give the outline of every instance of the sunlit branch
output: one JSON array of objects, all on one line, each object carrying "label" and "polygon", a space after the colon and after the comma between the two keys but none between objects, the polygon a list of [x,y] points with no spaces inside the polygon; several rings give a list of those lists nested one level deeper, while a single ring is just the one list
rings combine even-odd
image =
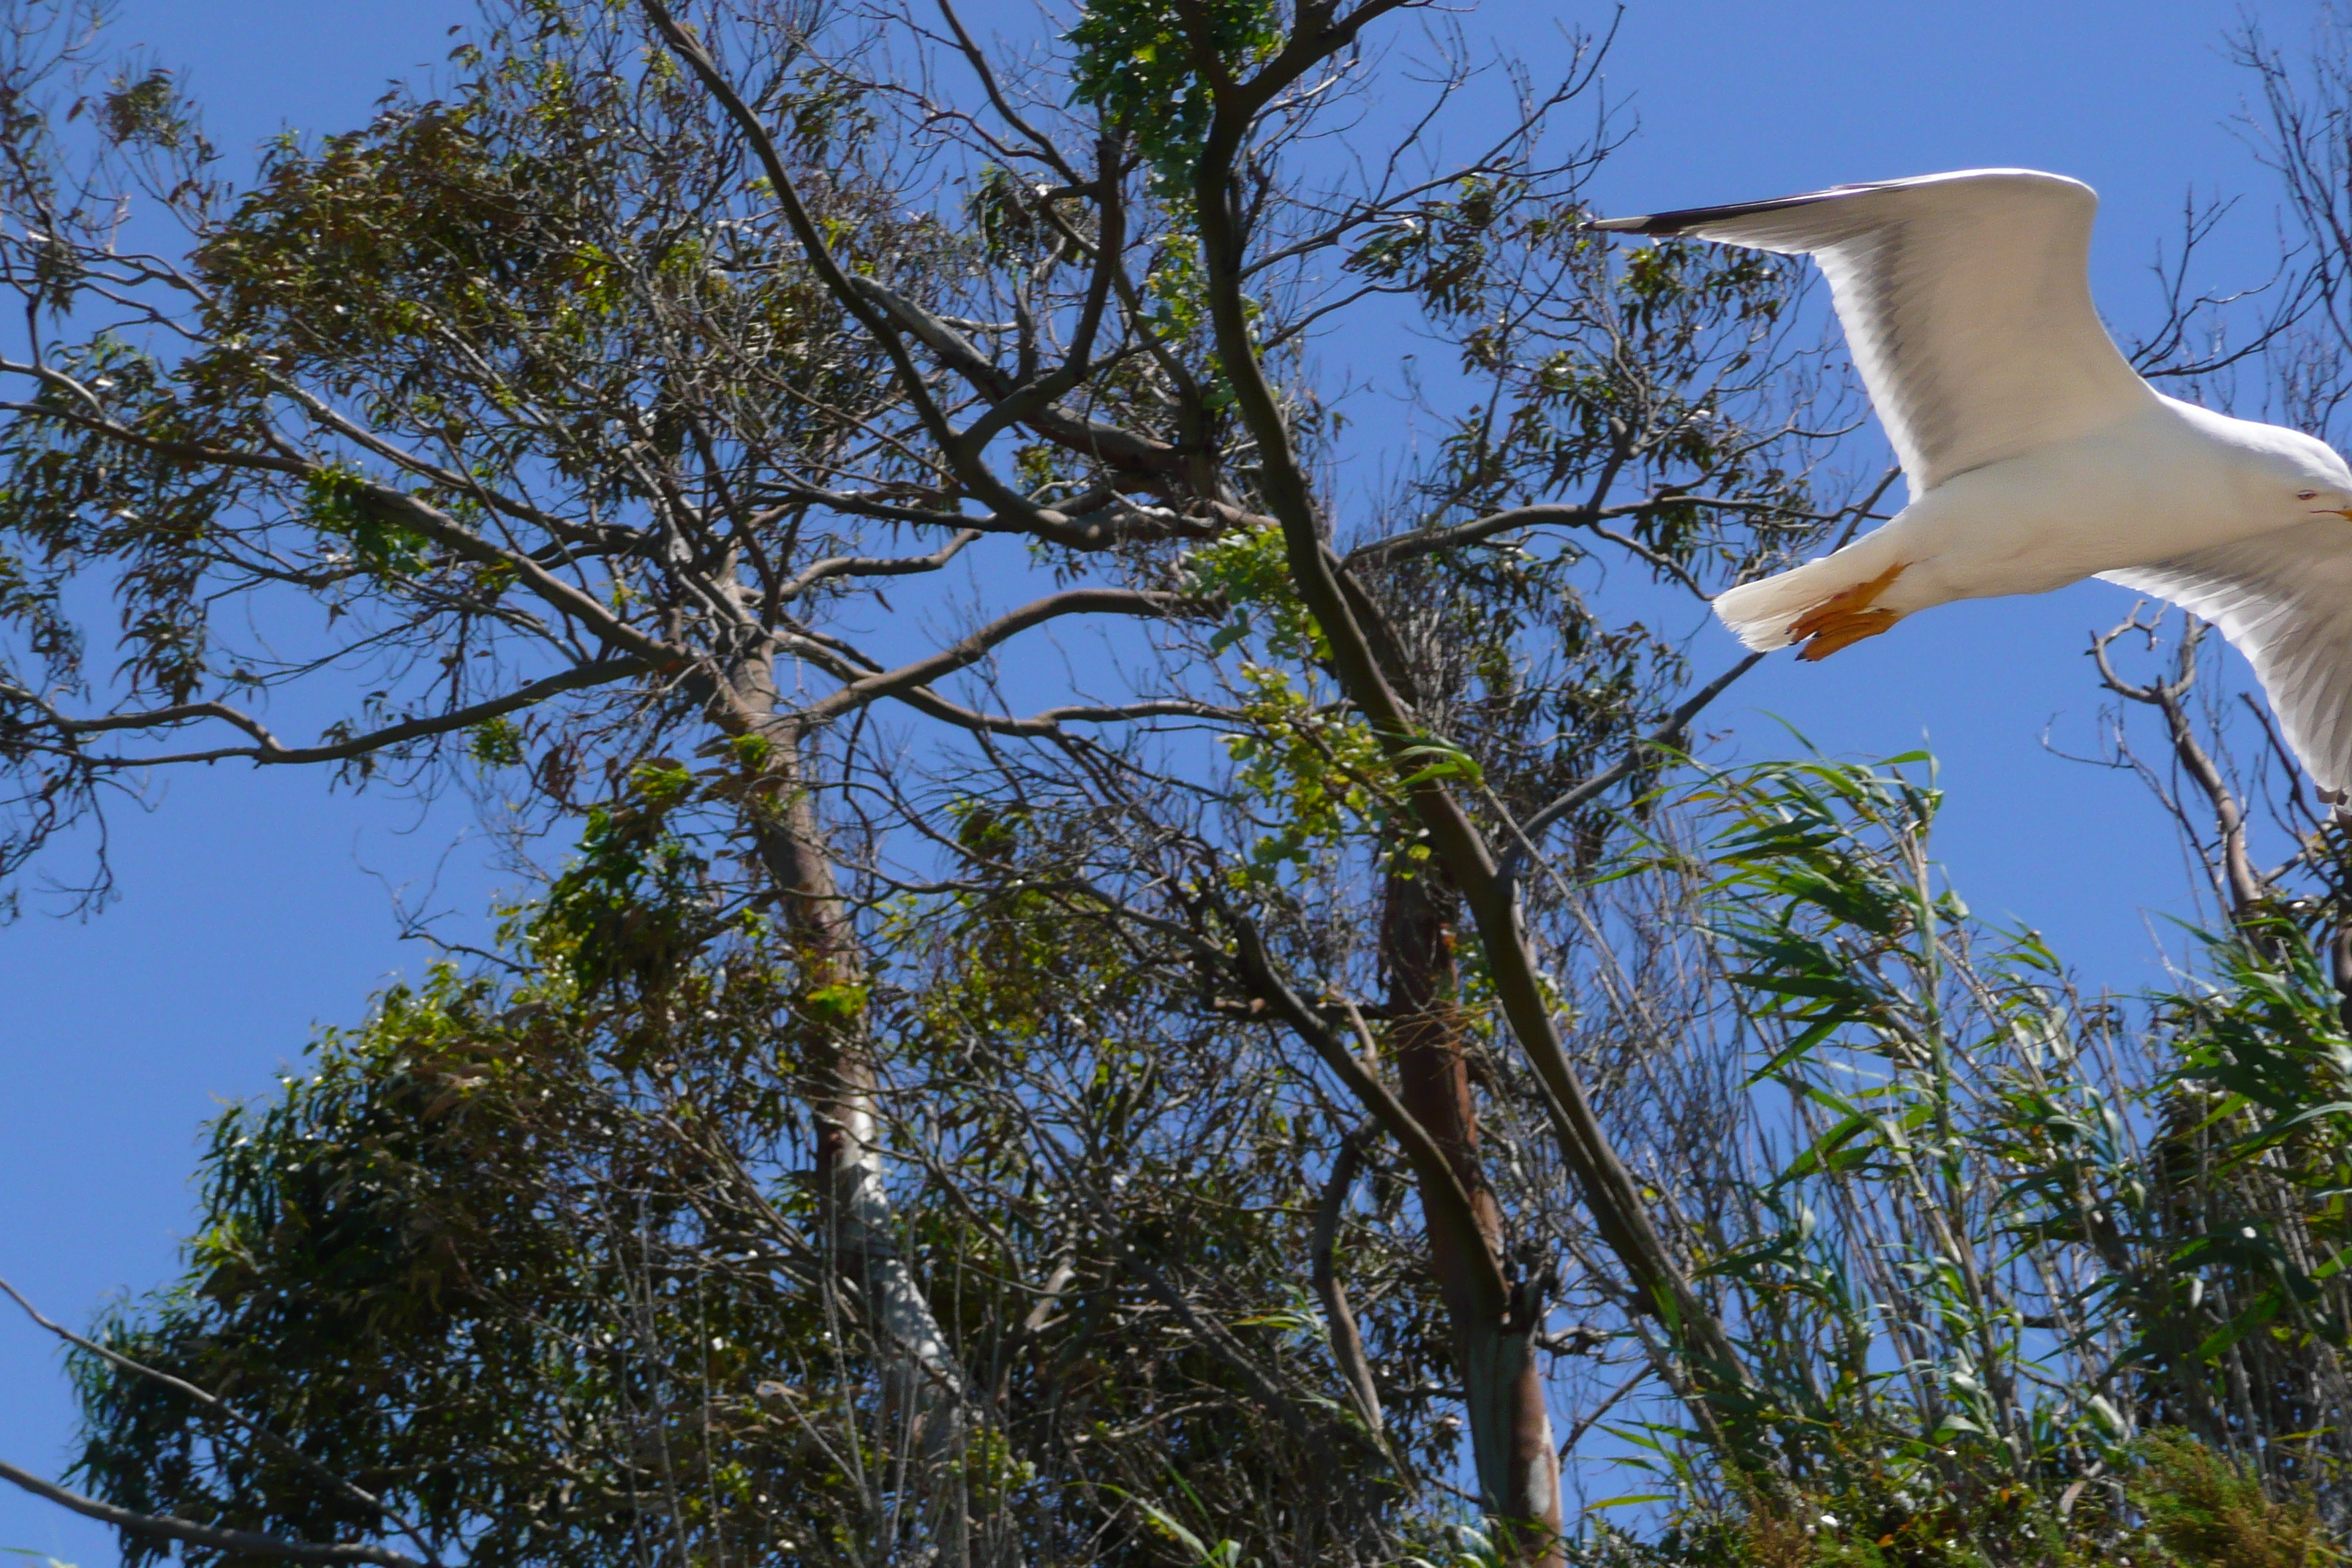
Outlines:
[{"label": "sunlit branch", "polygon": [[970,544],[983,536],[982,530],[966,528],[940,550],[926,556],[890,558],[843,556],[829,557],[812,563],[777,589],[773,597],[780,604],[800,596],[823,580],[843,576],[866,577],[906,575],[940,570]]},{"label": "sunlit branch", "polygon": [[646,671],[653,667],[640,658],[593,661],[556,674],[509,693],[440,715],[406,721],[342,741],[307,747],[286,747],[255,720],[219,703],[184,704],[144,713],[87,721],[65,721],[60,726],[75,732],[164,727],[212,717],[233,724],[256,737],[258,744],[147,757],[100,757],[81,759],[87,766],[119,770],[244,758],[263,765],[316,763],[361,756],[407,742],[476,726],[564,692],[607,684]]},{"label": "sunlit branch", "polygon": [[293,1541],[247,1531],[220,1528],[174,1517],[138,1513],[64,1489],[5,1462],[0,1462],[0,1479],[68,1510],[128,1532],[160,1537],[219,1552],[316,1563],[363,1563],[383,1568],[426,1568],[416,1560],[383,1548],[359,1544],[330,1544]]},{"label": "sunlit branch", "polygon": [[978,661],[1002,642],[1036,625],[1075,615],[1103,614],[1165,618],[1201,613],[1203,602],[1187,595],[1119,589],[1075,589],[1045,597],[1005,615],[929,656],[892,669],[863,676],[795,715],[794,723],[813,728],[879,699],[899,695]]}]

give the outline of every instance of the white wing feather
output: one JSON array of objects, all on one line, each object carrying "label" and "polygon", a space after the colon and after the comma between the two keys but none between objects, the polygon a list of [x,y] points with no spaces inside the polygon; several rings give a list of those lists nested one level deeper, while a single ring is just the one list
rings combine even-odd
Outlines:
[{"label": "white wing feather", "polygon": [[2333,518],[2101,576],[2128,588],[2173,601],[2216,625],[2252,666],[2289,743],[2322,791],[2337,797],[2352,786],[2352,529]]},{"label": "white wing feather", "polygon": [[2094,309],[2087,277],[2088,244],[2097,197],[2087,185],[2055,175],[2022,170],[1980,170],[1850,186],[1766,202],[1597,222],[1596,228],[1696,237],[1782,253],[1812,254],[1827,278],[1852,353],[1916,496],[1957,474],[2110,426],[2148,406],[2156,395],[2119,353]]}]

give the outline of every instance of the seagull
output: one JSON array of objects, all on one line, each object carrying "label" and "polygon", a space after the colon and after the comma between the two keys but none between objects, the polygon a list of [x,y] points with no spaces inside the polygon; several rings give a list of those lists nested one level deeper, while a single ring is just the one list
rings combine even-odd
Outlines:
[{"label": "seagull", "polygon": [[1909,504],[1884,526],[1822,558],[1717,595],[1713,605],[1726,626],[1755,650],[1801,645],[1800,658],[1821,659],[1922,610],[1956,600],[2049,592],[2093,576],[2176,603],[2216,626],[2252,664],[2289,742],[2326,800],[2341,805],[2352,784],[2352,468],[2325,443],[2297,430],[2227,416],[2158,393],[2119,353],[2094,308],[2086,266],[2096,195],[2080,181],[2031,170],[1989,168],[1858,184],[1758,202],[1593,221],[1593,229],[1704,240],[1815,258],[1825,275],[1853,359],[1910,485]]}]

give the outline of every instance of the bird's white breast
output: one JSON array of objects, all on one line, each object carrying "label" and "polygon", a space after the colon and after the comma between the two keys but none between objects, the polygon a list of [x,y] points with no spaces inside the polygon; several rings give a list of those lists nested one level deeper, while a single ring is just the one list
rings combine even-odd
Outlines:
[{"label": "bird's white breast", "polygon": [[2164,398],[2146,411],[2104,429],[1958,475],[1921,495],[1883,531],[1887,552],[1912,564],[1885,601],[1902,614],[1954,599],[2047,592],[2102,572],[2140,565],[2268,531],[2280,523],[2250,487],[2247,455],[2266,446],[2268,428]]}]

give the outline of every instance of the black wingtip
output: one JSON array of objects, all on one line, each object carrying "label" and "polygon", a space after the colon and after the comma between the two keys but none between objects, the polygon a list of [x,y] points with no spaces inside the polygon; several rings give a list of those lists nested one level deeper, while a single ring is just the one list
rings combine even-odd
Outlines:
[{"label": "black wingtip", "polygon": [[1817,192],[1752,202],[1593,221],[1585,226],[1601,230],[1654,236],[1681,236],[1699,227],[1753,216],[1801,207],[1880,189],[1887,183],[1842,185]]},{"label": "black wingtip", "polygon": [[1590,220],[1580,226],[1593,230],[1643,234],[1655,232],[1650,226],[1659,221],[1654,214],[1632,216]]}]

